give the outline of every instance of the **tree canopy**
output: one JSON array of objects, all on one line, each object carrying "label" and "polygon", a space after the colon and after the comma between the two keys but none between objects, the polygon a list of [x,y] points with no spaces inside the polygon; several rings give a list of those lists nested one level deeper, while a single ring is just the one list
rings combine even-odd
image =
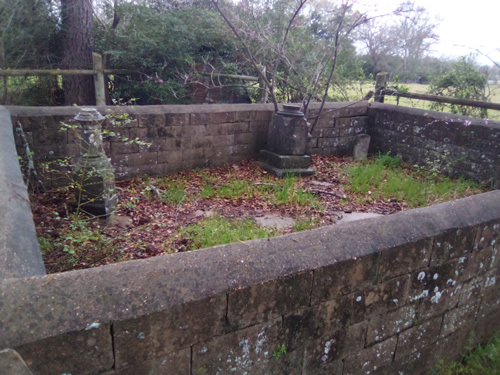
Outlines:
[{"label": "tree canopy", "polygon": [[[359,10],[355,1],[271,0],[169,0],[95,0],[87,2],[72,0],[4,0],[0,7],[0,69],[33,68],[92,68],[91,52],[102,53],[105,69],[126,69],[128,73],[108,76],[108,101],[136,99],[138,104],[170,104],[235,101],[301,102],[305,107],[313,100],[353,100],[352,91],[348,87],[382,71],[387,71],[402,82],[426,82],[450,68],[451,64],[429,56],[430,48],[438,39],[436,32],[437,20],[432,18],[425,9],[410,1],[404,2],[392,13],[383,17],[375,17]],[[93,104],[86,99],[93,83],[91,76],[73,79],[41,78],[4,79],[3,101],[19,104]]]}]

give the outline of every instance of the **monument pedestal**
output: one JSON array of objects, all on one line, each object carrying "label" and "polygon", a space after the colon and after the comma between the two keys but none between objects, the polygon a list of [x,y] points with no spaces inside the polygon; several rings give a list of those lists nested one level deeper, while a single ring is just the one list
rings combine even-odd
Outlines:
[{"label": "monument pedestal", "polygon": [[302,113],[299,106],[291,105],[284,105],[284,110],[276,112],[269,126],[267,148],[268,149],[260,151],[260,160],[258,164],[261,168],[281,178],[287,175],[291,175],[303,177],[315,174],[315,171],[309,167],[311,160],[309,153],[310,136],[307,121]]},{"label": "monument pedestal", "polygon": [[290,175],[304,177],[316,174],[315,173],[314,169],[309,167],[311,160],[310,155],[280,155],[268,150],[260,150],[260,160],[258,164],[261,168],[280,178],[284,177],[286,175]]}]

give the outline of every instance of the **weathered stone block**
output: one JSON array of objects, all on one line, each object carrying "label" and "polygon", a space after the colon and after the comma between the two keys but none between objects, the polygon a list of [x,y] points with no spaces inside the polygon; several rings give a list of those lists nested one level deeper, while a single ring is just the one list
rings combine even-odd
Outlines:
[{"label": "weathered stone block", "polygon": [[442,315],[431,320],[418,325],[403,332],[399,336],[396,353],[396,360],[406,356],[411,353],[416,352],[433,343],[439,339],[440,329],[441,327]]},{"label": "weathered stone block", "polygon": [[372,254],[355,259],[352,259],[316,270],[314,276],[314,280],[312,302],[314,304],[324,301],[337,298],[340,295],[346,294],[355,291],[360,291],[370,286],[375,282],[376,274],[376,263],[378,259],[378,254]]},{"label": "weathered stone block", "polygon": [[391,364],[393,359],[397,341],[397,337],[393,337],[389,339],[363,350],[358,353],[348,357],[344,361],[344,375],[350,375],[365,374],[368,372],[372,372],[383,367]]},{"label": "weathered stone block", "polygon": [[358,324],[338,328],[333,332],[324,332],[319,339],[306,340],[305,344],[306,348],[304,352],[304,367],[310,373],[324,372],[328,366],[334,364],[347,355],[358,352],[364,348],[366,333],[367,322],[363,322]]},{"label": "weathered stone block", "polygon": [[191,113],[191,125],[210,124],[228,123],[235,122],[239,121],[238,116],[233,112],[214,112],[210,113]]},{"label": "weathered stone block", "polygon": [[410,284],[410,277],[407,275],[378,284],[373,287],[358,291],[353,294],[354,301],[353,308],[353,320],[357,322],[364,320],[368,316],[381,313],[381,312],[394,309],[405,304],[408,299]]},{"label": "weathered stone block", "polygon": [[269,120],[265,120],[267,121],[252,121],[249,123],[249,127],[248,131],[251,133],[263,133],[267,136],[268,129],[269,125]]},{"label": "weathered stone block", "polygon": [[207,135],[231,135],[243,133],[249,133],[249,122],[237,122],[235,123],[209,124],[206,127]]},{"label": "weathered stone block", "polygon": [[190,115],[187,113],[178,113],[174,114],[170,113],[169,114],[165,114],[165,124],[167,127],[174,126],[185,126],[190,125]]},{"label": "weathered stone block", "polygon": [[190,375],[191,355],[191,348],[189,347],[173,353],[169,353],[159,358],[149,360],[146,362],[136,364],[108,372],[101,375],[135,375],[139,374],[144,375],[155,375],[159,374],[174,375]]},{"label": "weathered stone block", "polygon": [[371,318],[369,323],[366,342],[368,346],[386,339],[397,334],[398,333],[413,326],[416,321],[417,313],[414,305],[407,305],[396,310],[376,316]]},{"label": "weathered stone block", "polygon": [[260,150],[260,160],[269,164],[277,168],[286,169],[303,168],[308,169],[311,162],[311,157],[308,155],[280,155],[267,150]]},{"label": "weathered stone block", "polygon": [[26,363],[35,374],[78,374],[99,373],[111,368],[114,363],[112,345],[112,340],[109,324],[96,322],[88,326],[86,330],[77,332],[73,332],[53,337],[22,345],[16,348]]},{"label": "weathered stone block", "polygon": [[465,304],[458,308],[450,310],[449,312],[445,313],[442,326],[441,332],[441,336],[446,336],[454,332],[459,329],[463,329],[468,330],[473,326],[479,306],[479,301],[472,301],[469,303]]},{"label": "weathered stone block", "polygon": [[302,306],[308,306],[310,299],[312,281],[312,272],[311,272],[284,279],[280,279],[252,286],[252,287],[233,291],[228,293],[228,310],[227,315],[228,323],[232,330],[239,329],[255,324],[265,322],[273,318],[290,313]]},{"label": "weathered stone block", "polygon": [[378,280],[382,281],[411,272],[415,270],[427,267],[430,262],[430,257],[432,250],[433,242],[433,238],[426,238],[416,242],[407,244],[390,249],[382,250],[380,254],[380,258],[378,264]]},{"label": "weathered stone block", "polygon": [[[322,352],[325,342],[336,336],[335,345],[331,350],[337,352],[342,348],[342,344],[345,338],[346,330],[350,323],[352,311],[352,298],[346,296],[340,298],[322,303],[311,308],[304,308],[284,317],[283,322],[283,340],[291,350],[298,350],[307,346],[310,353],[318,353]],[[330,360],[333,360],[332,353],[330,353]],[[318,360],[322,354],[317,356]]]},{"label": "weathered stone block", "polygon": [[279,340],[279,335],[281,320],[277,320],[265,324],[257,325],[231,333],[223,335],[193,346],[192,374],[229,374],[235,372],[253,374],[300,374],[300,357],[288,353],[277,358],[272,356],[277,353],[282,343]]},{"label": "weathered stone block", "polygon": [[236,145],[241,144],[248,144],[252,145],[256,143],[256,137],[257,139],[256,133],[242,133],[238,134],[234,134],[234,141]]},{"label": "weathered stone block", "polygon": [[131,144],[123,142],[119,141],[121,142],[111,142],[111,155],[127,154],[134,153],[138,153],[140,150],[139,145],[136,143],[131,143]]},{"label": "weathered stone block", "polygon": [[476,236],[477,228],[473,228],[455,229],[449,230],[435,238],[435,243],[432,255],[431,266],[437,265],[452,259],[464,256],[472,252],[474,245],[474,241]]},{"label": "weathered stone block", "polygon": [[33,374],[26,364],[21,356],[14,350],[10,349],[0,350],[0,372],[5,375],[33,375]]},{"label": "weathered stone block", "polygon": [[165,311],[152,314],[135,319],[114,322],[114,343],[117,368],[124,368],[130,365],[144,363],[152,359],[159,359],[189,346],[222,334],[225,319],[226,307],[226,298],[225,294],[175,307]]},{"label": "weathered stone block", "polygon": [[158,152],[143,152],[141,153],[137,153],[117,155],[114,160],[115,163],[126,166],[134,166],[149,165],[153,165],[157,163],[158,159]]}]

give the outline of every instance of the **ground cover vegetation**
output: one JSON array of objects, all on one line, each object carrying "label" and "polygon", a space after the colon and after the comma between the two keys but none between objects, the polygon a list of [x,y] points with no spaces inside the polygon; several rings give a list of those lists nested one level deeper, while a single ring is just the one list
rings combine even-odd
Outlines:
[{"label": "ground cover vegetation", "polygon": [[[363,10],[356,1],[336,1],[322,2],[303,0],[190,1],[112,0],[79,1],[75,0],[5,0],[0,7],[0,69],[39,68],[92,69],[92,51],[102,54],[105,69],[123,69],[126,73],[108,75],[107,102],[136,99],[138,104],[177,104],[225,102],[301,102],[305,110],[311,101],[332,100],[360,100],[368,94],[363,84],[369,82],[373,87],[373,78],[379,71],[388,71],[393,81],[403,83],[430,83],[432,92],[459,97],[489,99],[484,90],[487,78],[494,81],[500,78],[499,65],[479,67],[469,60],[443,61],[429,56],[430,49],[439,37],[436,32],[439,21],[412,1],[405,1],[386,14]],[[2,79],[1,103],[24,105],[93,104],[92,76],[13,77]],[[463,80],[456,80],[457,72],[472,79],[479,89],[467,90]],[[464,113],[463,108],[450,108],[458,113]],[[465,61],[468,69],[458,69]]]},{"label": "ground cover vegetation", "polygon": [[447,364],[440,363],[433,374],[438,375],[495,375],[500,373],[500,333],[497,331],[485,346],[478,345],[477,347],[470,346],[466,349],[468,353],[463,358],[461,362],[454,362]]},{"label": "ground cover vegetation", "polygon": [[[32,195],[32,207],[41,249],[48,273],[93,267],[114,262],[198,249],[214,245],[279,235],[336,223],[344,214],[355,211],[387,214],[483,192],[484,188],[470,181],[452,180],[437,173],[429,174],[414,166],[403,165],[399,159],[383,154],[366,162],[356,163],[349,158],[313,156],[313,166],[318,173],[314,176],[300,179],[290,176],[279,180],[257,167],[252,160],[225,167],[187,171],[160,178],[148,178],[119,182],[117,189],[120,195],[120,203],[112,220],[108,225],[71,212],[72,189],[61,189]],[[259,219],[271,215],[294,219],[290,225],[281,228],[259,225]]]}]

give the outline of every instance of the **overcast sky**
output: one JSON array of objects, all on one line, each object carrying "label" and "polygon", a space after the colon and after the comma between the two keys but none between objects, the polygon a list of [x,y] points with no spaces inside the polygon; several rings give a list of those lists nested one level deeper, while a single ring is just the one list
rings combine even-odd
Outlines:
[{"label": "overcast sky", "polygon": [[[437,16],[441,18],[437,32],[440,37],[440,42],[433,47],[432,55],[439,57],[444,56],[456,57],[470,54],[477,48],[482,52],[491,56],[496,62],[500,64],[500,51],[491,52],[500,48],[500,0],[476,0],[472,2],[456,0],[415,0],[416,4],[425,7],[432,16]],[[377,12],[384,12],[394,10],[402,0],[359,0],[369,7],[375,7],[372,3],[376,2]],[[492,64],[486,58],[478,56],[477,61],[482,64]]]}]

